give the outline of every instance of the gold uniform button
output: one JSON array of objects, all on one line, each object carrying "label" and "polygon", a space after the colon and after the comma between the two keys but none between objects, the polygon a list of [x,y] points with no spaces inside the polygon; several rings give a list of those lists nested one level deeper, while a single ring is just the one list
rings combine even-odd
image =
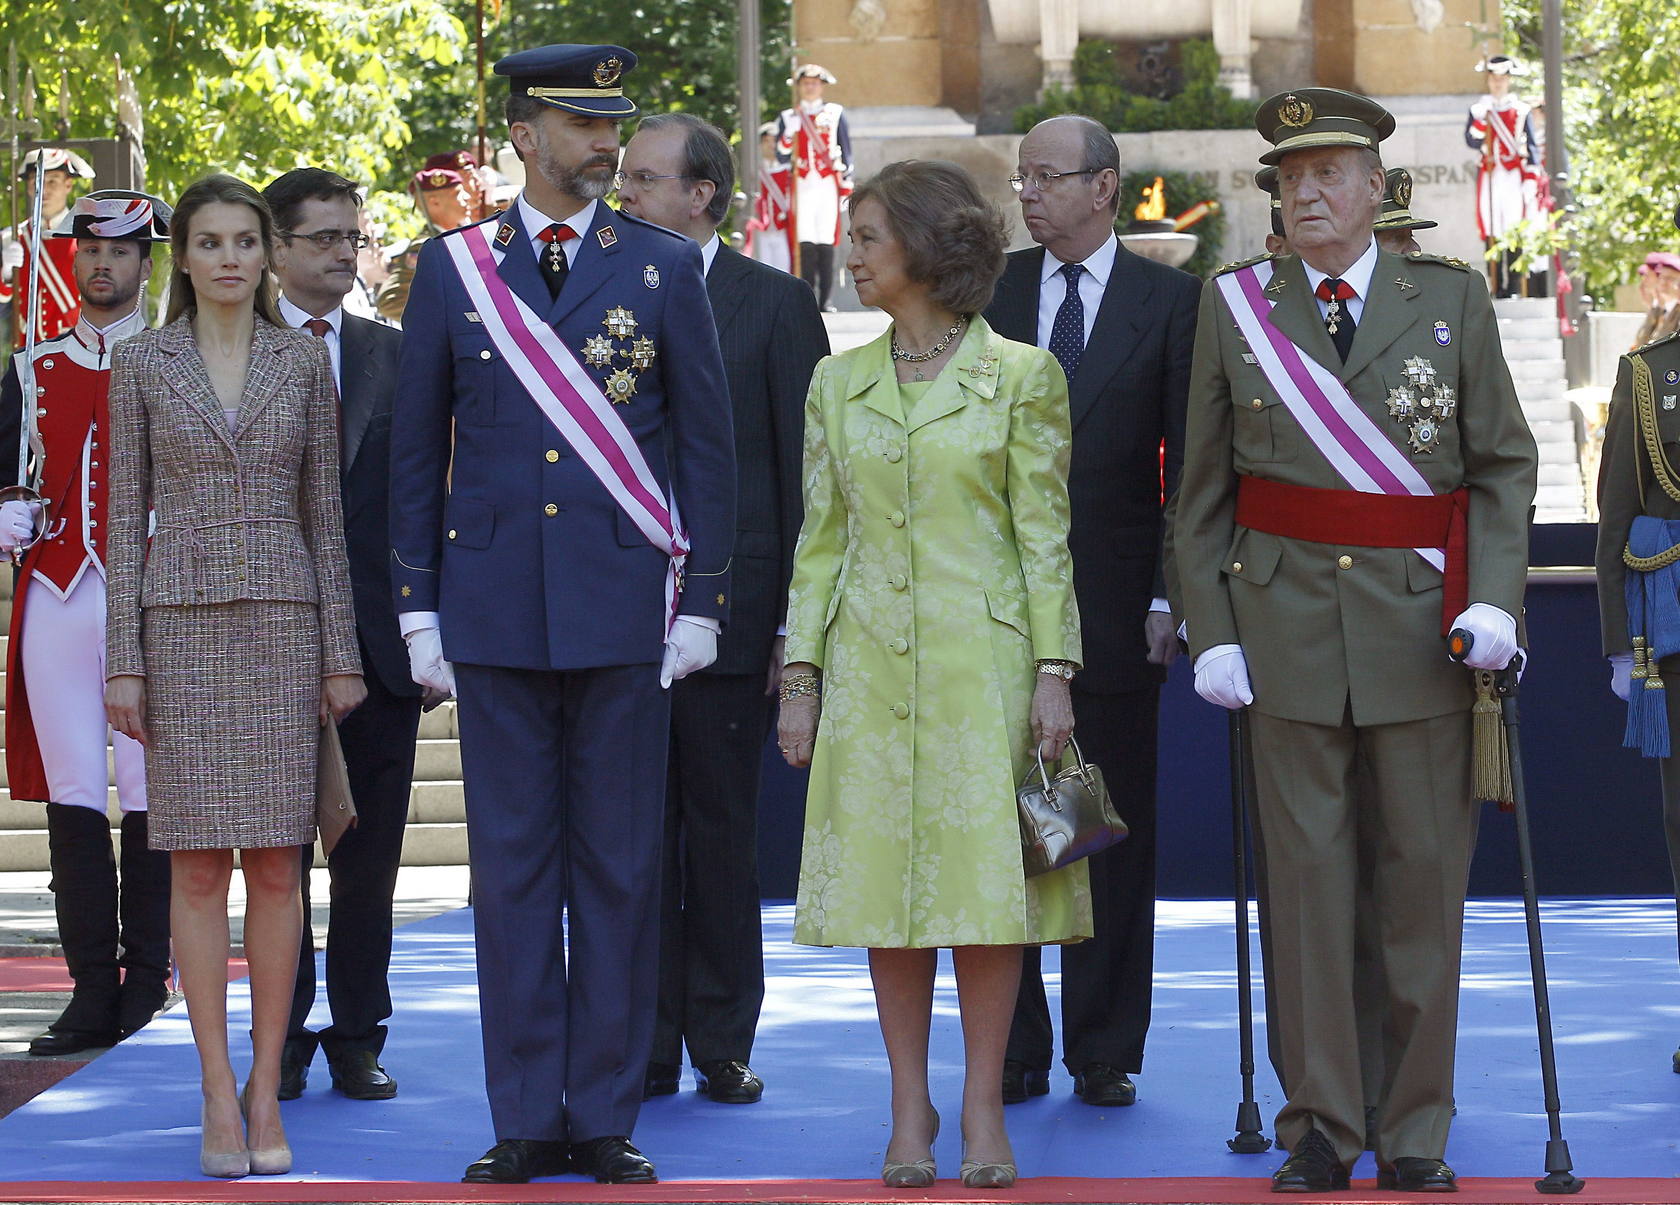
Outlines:
[{"label": "gold uniform button", "polygon": [[457,539],[457,533],[456,529],[450,529],[447,534],[448,538],[451,540]]},{"label": "gold uniform button", "polygon": [[1250,404],[1252,409],[1257,410],[1261,410],[1264,405],[1263,400],[1259,398],[1253,398]]},{"label": "gold uniform button", "polygon": [[909,713],[909,709],[907,705],[901,702],[893,705],[891,709],[892,713],[896,718],[903,719],[908,717]]},{"label": "gold uniform button", "polygon": [[896,528],[902,528],[905,523],[905,517],[901,511],[896,511],[887,517],[892,526]]},{"label": "gold uniform button", "polygon": [[556,504],[550,503],[544,506],[544,514],[549,517],[555,517],[560,510]]},{"label": "gold uniform button", "polygon": [[1231,571],[1234,573],[1241,573],[1243,568],[1241,561],[1234,561],[1231,566]]},{"label": "gold uniform button", "polygon": [[553,449],[549,449],[545,454],[545,458],[548,463],[556,463],[559,458],[559,454],[557,450]]},{"label": "gold uniform button", "polygon": [[909,647],[908,642],[903,637],[893,639],[889,646],[894,653],[901,655],[907,653]]},{"label": "gold uniform button", "polygon": [[1342,570],[1350,570],[1353,566],[1354,562],[1352,557],[1344,554],[1338,558],[1337,563],[1338,568]]}]

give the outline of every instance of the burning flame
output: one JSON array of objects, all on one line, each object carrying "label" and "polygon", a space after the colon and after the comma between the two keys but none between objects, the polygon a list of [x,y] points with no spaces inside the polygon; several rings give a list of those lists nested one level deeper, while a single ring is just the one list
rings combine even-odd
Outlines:
[{"label": "burning flame", "polygon": [[1152,186],[1143,190],[1144,203],[1135,208],[1135,218],[1140,221],[1163,221],[1166,213],[1163,179],[1158,175]]}]

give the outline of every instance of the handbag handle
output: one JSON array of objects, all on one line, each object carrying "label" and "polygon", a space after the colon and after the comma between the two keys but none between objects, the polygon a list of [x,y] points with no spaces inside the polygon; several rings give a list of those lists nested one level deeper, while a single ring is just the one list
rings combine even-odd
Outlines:
[{"label": "handbag handle", "polygon": [[[1047,772],[1042,752],[1042,741],[1035,745],[1035,756],[1045,793],[1046,800],[1054,807],[1060,810],[1056,791]],[[1067,746],[1072,749],[1076,760],[1077,772],[1088,789],[1092,787],[1090,773],[1075,739],[1070,734]]]}]

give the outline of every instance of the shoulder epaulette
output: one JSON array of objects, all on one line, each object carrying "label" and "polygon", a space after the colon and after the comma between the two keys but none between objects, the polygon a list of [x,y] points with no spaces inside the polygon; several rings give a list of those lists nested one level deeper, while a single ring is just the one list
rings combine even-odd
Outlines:
[{"label": "shoulder epaulette", "polygon": [[428,230],[421,235],[410,241],[411,245],[417,242],[427,241],[432,238],[443,238],[477,226],[501,222],[505,216],[501,213],[494,213],[483,219],[445,231]]},{"label": "shoulder epaulette", "polygon": [[1634,349],[1628,355],[1641,355],[1672,343],[1680,338],[1680,330],[1653,340]]},{"label": "shoulder epaulette", "polygon": [[1461,271],[1470,272],[1476,270],[1467,261],[1454,257],[1419,251],[1407,252],[1405,259],[1411,262],[1429,262],[1442,264]]},{"label": "shoulder epaulette", "polygon": [[1277,257],[1268,252],[1263,254],[1247,259],[1226,264],[1216,269],[1213,275],[1220,275],[1258,264],[1271,261]]}]

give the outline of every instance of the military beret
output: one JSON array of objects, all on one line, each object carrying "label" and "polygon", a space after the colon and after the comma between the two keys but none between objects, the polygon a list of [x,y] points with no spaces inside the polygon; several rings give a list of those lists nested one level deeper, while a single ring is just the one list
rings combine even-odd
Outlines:
[{"label": "military beret", "polygon": [[127,239],[145,243],[168,236],[172,208],[160,199],[143,193],[117,189],[94,191],[78,199],[56,226],[48,233],[48,237],[65,238]]},{"label": "military beret", "polygon": [[508,77],[512,95],[526,95],[549,106],[585,116],[619,119],[637,116],[638,106],[623,94],[621,79],[637,65],[637,56],[625,48],[609,45],[555,44],[510,54],[494,64],[494,73]]},{"label": "military beret", "polygon": [[1262,164],[1276,164],[1291,151],[1346,146],[1377,150],[1378,144],[1394,132],[1395,118],[1377,102],[1364,96],[1334,88],[1312,87],[1280,93],[1262,102],[1253,114],[1256,129],[1273,147],[1260,157]]},{"label": "military beret", "polygon": [[1412,181],[1409,171],[1402,167],[1388,168],[1385,174],[1385,191],[1379,216],[1373,224],[1373,229],[1379,231],[1419,230],[1436,228],[1440,223],[1412,216],[1409,208],[1412,195]]},{"label": "military beret", "polygon": [[411,180],[411,187],[420,192],[431,192],[460,187],[464,183],[460,173],[451,168],[428,166],[415,173]]},{"label": "military beret", "polygon": [[1653,252],[1647,258],[1647,262],[1657,268],[1671,271],[1680,272],[1680,255],[1668,252]]}]

